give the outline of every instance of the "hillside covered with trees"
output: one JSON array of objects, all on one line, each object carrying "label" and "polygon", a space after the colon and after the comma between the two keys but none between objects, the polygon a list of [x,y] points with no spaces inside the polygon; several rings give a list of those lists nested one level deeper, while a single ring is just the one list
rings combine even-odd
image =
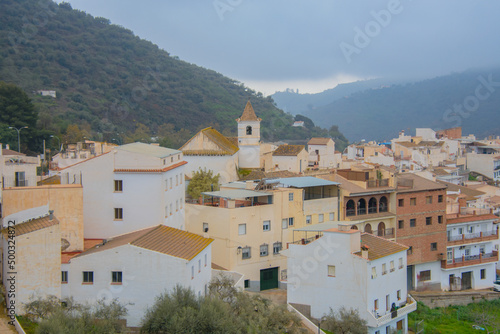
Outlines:
[{"label": "hillside covered with trees", "polygon": [[[263,119],[261,127],[263,139],[267,141],[282,140],[305,140],[314,136],[333,136],[341,149],[345,140],[338,128],[324,129],[315,126],[302,128],[292,128],[294,117],[277,108],[272,99],[216,72],[179,60],[149,41],[141,39],[132,32],[101,17],[94,17],[84,12],[72,9],[68,3],[57,4],[49,0],[0,0],[0,80],[21,87],[33,101],[38,115],[37,126],[61,137],[63,142],[87,138],[97,140],[115,141],[120,144],[133,141],[157,141],[166,146],[177,148],[203,127],[213,126],[226,135],[236,135],[236,118],[240,116],[247,101],[250,100],[258,116]],[[36,93],[41,90],[55,90],[58,97],[42,96]]]}]

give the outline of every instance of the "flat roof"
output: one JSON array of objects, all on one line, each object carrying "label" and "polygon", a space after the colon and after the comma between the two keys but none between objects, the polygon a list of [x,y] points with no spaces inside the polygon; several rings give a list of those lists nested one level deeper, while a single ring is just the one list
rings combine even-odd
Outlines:
[{"label": "flat roof", "polygon": [[234,199],[239,199],[243,198],[254,197],[268,196],[271,194],[264,192],[259,192],[251,190],[241,189],[227,189],[223,190],[210,192],[202,192],[203,195],[221,198]]},{"label": "flat roof", "polygon": [[305,176],[301,177],[294,177],[266,180],[266,183],[277,183],[281,184],[285,186],[299,188],[309,187],[322,186],[339,185],[339,183],[331,181],[310,176]]},{"label": "flat roof", "polygon": [[293,231],[314,232],[321,232],[329,229],[336,228],[337,228],[339,224],[348,224],[352,225],[352,222],[336,221],[328,221],[330,222],[316,223],[318,224],[309,225],[299,228],[293,229]]},{"label": "flat roof", "polygon": [[138,142],[127,144],[115,148],[116,149],[133,153],[136,153],[148,155],[159,158],[164,158],[176,154],[182,153],[181,151],[149,144]]}]

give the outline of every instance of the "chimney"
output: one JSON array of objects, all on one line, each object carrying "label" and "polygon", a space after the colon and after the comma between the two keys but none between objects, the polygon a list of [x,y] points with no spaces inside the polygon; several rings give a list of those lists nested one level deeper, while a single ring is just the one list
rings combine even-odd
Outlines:
[{"label": "chimney", "polygon": [[362,258],[367,259],[368,259],[368,256],[369,246],[365,244],[364,243],[361,247]]},{"label": "chimney", "polygon": [[49,220],[53,220],[54,216],[53,218],[53,214],[54,210],[49,210]]},{"label": "chimney", "polygon": [[350,230],[351,229],[351,225],[349,224],[338,224],[338,230],[341,231],[346,232]]},{"label": "chimney", "polygon": [[10,149],[9,144],[6,144],[6,149],[9,150]]}]

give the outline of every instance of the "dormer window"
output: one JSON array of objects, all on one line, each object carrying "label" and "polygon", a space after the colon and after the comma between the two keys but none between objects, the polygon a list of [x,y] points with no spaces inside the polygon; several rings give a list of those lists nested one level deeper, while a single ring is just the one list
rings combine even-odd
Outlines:
[{"label": "dormer window", "polygon": [[248,135],[252,135],[252,128],[251,126],[247,126],[246,129],[246,134]]}]

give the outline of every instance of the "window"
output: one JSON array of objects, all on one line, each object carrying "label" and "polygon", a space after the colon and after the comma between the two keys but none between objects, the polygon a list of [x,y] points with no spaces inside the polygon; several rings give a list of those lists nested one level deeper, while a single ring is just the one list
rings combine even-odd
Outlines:
[{"label": "window", "polygon": [[436,251],[437,249],[437,242],[433,242],[432,244],[431,242],[431,251]]},{"label": "window", "polygon": [[207,255],[205,252],[204,257],[204,265],[206,268],[207,264]]},{"label": "window", "polygon": [[390,295],[386,295],[386,311],[389,311],[390,309]]},{"label": "window", "polygon": [[399,220],[398,223],[398,227],[399,229],[403,229],[404,227],[404,220]]},{"label": "window", "polygon": [[242,259],[247,259],[251,258],[251,247],[247,247],[249,246],[242,248]]},{"label": "window", "polygon": [[289,201],[293,201],[294,198],[294,194],[293,193],[289,193]]},{"label": "window", "polygon": [[397,290],[397,300],[400,301],[401,299],[401,290]]},{"label": "window", "polygon": [[275,242],[273,245],[273,254],[279,254],[282,248],[282,243],[280,242]]},{"label": "window", "polygon": [[376,271],[376,267],[372,267],[372,271],[371,278],[373,279],[377,277]]},{"label": "window", "polygon": [[62,271],[61,274],[62,272],[62,276],[61,283],[68,283],[68,271]]},{"label": "window", "polygon": [[469,233],[474,233],[474,227],[473,226],[469,226],[468,229]]},{"label": "window", "polygon": [[181,176],[179,176],[180,182],[181,185],[183,182],[183,173],[178,174]]},{"label": "window", "polygon": [[411,247],[410,245],[407,251],[407,255],[412,255],[413,251],[412,245]]},{"label": "window", "polygon": [[324,214],[319,214],[318,217],[318,222],[321,223],[324,221]]},{"label": "window", "polygon": [[[171,176],[170,178],[170,189],[172,189],[173,184],[173,180]],[[172,160],[173,162],[173,157]]]},{"label": "window", "polygon": [[410,198],[410,206],[416,206],[416,198]]},{"label": "window", "polygon": [[437,217],[438,219],[438,224],[442,224],[443,222],[443,216],[442,215]]},{"label": "window", "polygon": [[114,208],[114,219],[117,220],[122,220],[123,218],[123,209],[121,208]]},{"label": "window", "polygon": [[425,270],[427,271],[421,271],[419,274],[418,280],[421,281],[427,281],[431,280],[431,271],[429,270]]},{"label": "window", "polygon": [[387,272],[386,265],[384,262],[382,265],[382,275],[385,275]]},{"label": "window", "polygon": [[27,182],[27,180],[25,178],[25,172],[23,171],[21,172],[15,172],[15,186],[18,187],[23,187],[28,185]]},{"label": "window", "polygon": [[415,227],[416,225],[416,219],[414,218],[412,219],[410,219],[410,227]]},{"label": "window", "polygon": [[395,270],[395,266],[394,261],[390,261],[390,272],[394,272]]},{"label": "window", "polygon": [[173,205],[174,204],[170,203],[170,215],[174,214],[173,213]]},{"label": "window", "polygon": [[486,269],[481,269],[480,271],[480,275],[481,279],[486,279]]},{"label": "window", "polygon": [[431,225],[432,223],[432,217],[426,217],[426,225]]},{"label": "window", "polygon": [[331,277],[335,277],[335,266],[333,265],[328,265],[328,276]]},{"label": "window", "polygon": [[271,221],[269,220],[267,220],[263,222],[263,231],[270,231]]},{"label": "window", "polygon": [[193,280],[194,278],[194,265],[192,265],[191,268],[191,274]]},{"label": "window", "polygon": [[165,217],[169,216],[168,215],[168,206],[169,205],[165,206]]},{"label": "window", "polygon": [[198,271],[200,274],[201,270],[201,259],[199,259],[198,262]]},{"label": "window", "polygon": [[123,181],[121,180],[114,180],[114,191],[117,192],[122,192],[123,190]]},{"label": "window", "polygon": [[311,224],[312,222],[311,215],[307,215],[306,218],[306,224]]},{"label": "window", "polygon": [[179,183],[177,182],[179,182],[179,178],[177,174],[175,178],[176,178],[176,187]]},{"label": "window", "polygon": [[403,262],[403,258],[399,258],[399,269],[402,269],[404,266]]},{"label": "window", "polygon": [[398,199],[398,205],[399,207],[403,207],[404,205],[404,199]]},{"label": "window", "polygon": [[252,135],[252,128],[251,126],[247,126],[246,129],[246,135]]},{"label": "window", "polygon": [[260,246],[260,255],[261,257],[266,256],[268,256],[268,245],[266,244],[264,244]]},{"label": "window", "polygon": [[122,272],[120,271],[112,271],[112,283],[122,283]]},{"label": "window", "polygon": [[287,229],[288,227],[288,220],[289,219],[285,218],[283,219],[282,220],[282,229]]},{"label": "window", "polygon": [[443,201],[443,195],[438,195],[438,203],[442,203]]},{"label": "window", "polygon": [[93,271],[84,271],[83,274],[83,283],[92,284],[93,284]]},{"label": "window", "polygon": [[289,226],[293,226],[294,224],[294,217],[290,217],[289,219],[288,217],[288,224]]},{"label": "window", "polygon": [[208,224],[209,223],[204,222],[203,225],[203,232],[206,233],[207,233],[209,229]]},{"label": "window", "polygon": [[432,196],[426,196],[426,204],[432,204]]},{"label": "window", "polygon": [[241,235],[245,235],[246,233],[246,224],[239,224],[238,227],[238,234]]},{"label": "window", "polygon": [[250,286],[250,281],[251,280],[247,279],[245,280],[244,281],[244,288],[249,288]]},{"label": "window", "polygon": [[330,212],[332,213],[329,213],[329,219],[330,221],[334,221],[335,216],[334,212]]},{"label": "window", "polygon": [[166,179],[165,182],[165,191],[169,190],[168,189],[168,179]]},{"label": "window", "polygon": [[379,304],[378,299],[375,299],[374,302],[374,310],[378,310],[379,308]]},{"label": "window", "polygon": [[176,211],[180,210],[179,209],[179,202],[180,201],[176,200]]}]

